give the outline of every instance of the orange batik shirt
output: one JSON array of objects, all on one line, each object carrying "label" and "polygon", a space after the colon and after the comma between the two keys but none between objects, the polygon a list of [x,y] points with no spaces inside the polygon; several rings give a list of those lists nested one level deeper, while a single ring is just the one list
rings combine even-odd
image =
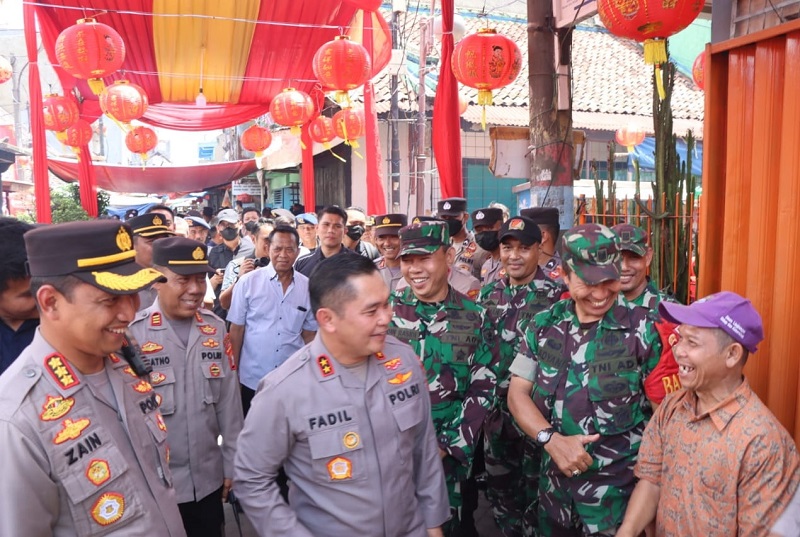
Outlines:
[{"label": "orange batik shirt", "polygon": [[708,412],[696,415],[697,398],[694,392],[682,390],[668,396],[660,406],[645,430],[635,470],[635,476],[661,486],[656,523],[656,536],[751,537],[766,536],[791,499],[800,482],[800,458],[792,438],[744,380],[734,393]]}]

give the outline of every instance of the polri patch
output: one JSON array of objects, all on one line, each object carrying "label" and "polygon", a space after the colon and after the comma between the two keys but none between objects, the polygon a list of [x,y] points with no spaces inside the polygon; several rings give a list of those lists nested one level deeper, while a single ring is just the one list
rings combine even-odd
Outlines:
[{"label": "polri patch", "polygon": [[71,388],[80,384],[80,381],[68,362],[60,355],[55,353],[46,357],[44,361],[46,368],[52,377],[62,388],[67,389]]},{"label": "polri patch", "polygon": [[330,361],[328,357],[324,355],[317,356],[317,363],[321,373],[323,377],[328,377],[334,374],[334,368]]},{"label": "polri patch", "polygon": [[339,480],[352,479],[352,464],[350,460],[344,457],[336,457],[327,462],[327,467],[330,479],[335,481]]},{"label": "polri patch", "polygon": [[96,486],[100,486],[106,482],[111,478],[111,474],[109,465],[107,461],[102,459],[92,459],[89,464],[86,471],[86,476],[89,481]]},{"label": "polri patch", "polygon": [[101,495],[96,501],[92,507],[91,512],[92,519],[101,526],[107,526],[118,521],[123,517],[125,504],[123,495],[115,492],[109,492]]},{"label": "polri patch", "polygon": [[42,407],[42,412],[39,417],[43,421],[54,421],[66,415],[71,410],[75,403],[75,399],[71,397],[65,398],[61,396],[52,396],[48,395],[46,400]]},{"label": "polri patch", "polygon": [[78,420],[65,419],[62,423],[62,428],[55,436],[53,442],[57,445],[61,444],[69,440],[73,440],[79,438],[82,433],[92,422],[87,418],[77,419]]}]

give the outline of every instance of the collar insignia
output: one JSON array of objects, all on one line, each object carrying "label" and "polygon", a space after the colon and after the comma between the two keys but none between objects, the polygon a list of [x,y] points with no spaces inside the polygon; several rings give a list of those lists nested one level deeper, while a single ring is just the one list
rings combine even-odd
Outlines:
[{"label": "collar insignia", "polygon": [[317,356],[317,363],[321,373],[323,377],[328,377],[334,374],[334,369],[328,357],[324,355]]},{"label": "collar insignia", "polygon": [[55,353],[46,357],[44,361],[46,369],[62,389],[69,389],[81,383],[68,362],[60,355]]},{"label": "collar insignia", "polygon": [[157,312],[153,312],[151,316],[151,326],[155,327],[159,327],[162,326],[162,318],[160,313]]}]

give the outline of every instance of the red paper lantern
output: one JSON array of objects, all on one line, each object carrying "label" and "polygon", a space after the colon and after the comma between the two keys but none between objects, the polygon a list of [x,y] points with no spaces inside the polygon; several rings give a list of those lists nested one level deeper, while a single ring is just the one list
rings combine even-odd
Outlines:
[{"label": "red paper lantern", "polygon": [[140,126],[134,128],[126,135],[125,144],[130,151],[140,154],[140,155],[144,161],[147,157],[146,153],[156,147],[158,141],[156,133],[149,127]]},{"label": "red paper lantern", "polygon": [[271,101],[270,108],[270,113],[274,122],[279,125],[290,127],[292,134],[299,135],[301,126],[310,121],[315,111],[313,102],[310,96],[304,92],[291,88],[286,88]]},{"label": "red paper lantern", "polygon": [[331,147],[330,143],[336,136],[333,119],[323,116],[319,116],[310,123],[309,130],[309,134],[313,141],[322,144],[327,150]]},{"label": "red paper lantern", "polygon": [[125,60],[125,45],[120,35],[111,27],[89,18],[79,20],[76,24],[63,30],[56,40],[55,49],[55,54],[60,66],[67,72],[78,79],[87,79],[90,87],[95,94],[99,95],[105,87],[102,78],[110,75],[119,70]]},{"label": "red paper lantern", "polygon": [[323,44],[315,54],[312,64],[314,73],[326,90],[336,90],[336,100],[341,104],[350,104],[348,91],[358,88],[370,79],[371,71],[371,60],[365,47],[358,43],[351,41],[348,36],[340,35],[333,41]]},{"label": "red paper lantern", "polygon": [[100,94],[99,101],[102,111],[117,121],[124,123],[128,123],[133,120],[141,118],[146,111],[149,104],[148,97],[141,87],[126,80],[118,80],[111,86],[107,88]]},{"label": "red paper lantern", "polygon": [[629,153],[633,153],[633,148],[643,142],[645,138],[645,132],[640,128],[633,126],[621,127],[616,131],[615,138],[618,144],[622,145],[627,147]]},{"label": "red paper lantern", "polygon": [[687,27],[701,12],[704,6],[704,2],[697,0],[598,0],[597,8],[602,22],[611,34],[644,42],[644,54],[646,63],[658,65],[667,61],[666,43],[665,39]]},{"label": "red paper lantern", "polygon": [[692,74],[693,80],[699,89],[704,90],[704,86],[705,82],[704,78],[705,62],[706,52],[701,52],[696,58],[693,64],[692,70]]},{"label": "red paper lantern", "polygon": [[461,83],[466,86],[478,89],[478,97],[477,104],[483,106],[482,124],[485,129],[485,106],[492,104],[492,91],[503,87],[513,82],[518,75],[522,65],[520,50],[514,41],[503,35],[497,33],[495,29],[481,29],[477,34],[468,35],[456,44],[452,56],[452,68],[455,78]]},{"label": "red paper lantern", "polygon": [[43,99],[43,116],[45,127],[48,130],[59,132],[63,131],[72,125],[79,119],[80,115],[79,109],[77,104],[72,98],[58,95],[49,95]]},{"label": "red paper lantern", "polygon": [[370,12],[373,12],[378,10],[382,3],[382,0],[346,0],[346,2],[354,6],[359,9]]},{"label": "red paper lantern", "polygon": [[343,109],[336,113],[333,117],[333,121],[334,131],[337,137],[342,138],[346,144],[356,148],[358,147],[356,140],[365,134],[365,120],[363,110]]},{"label": "red paper lantern", "polygon": [[258,125],[254,125],[243,131],[241,138],[241,146],[246,150],[255,153],[255,157],[259,158],[263,155],[263,151],[267,149],[270,145],[272,140],[271,132],[267,129]]},{"label": "red paper lantern", "polygon": [[11,79],[13,74],[13,67],[8,59],[0,55],[0,84],[4,83]]},{"label": "red paper lantern", "polygon": [[63,143],[68,146],[75,148],[78,148],[88,144],[91,140],[93,134],[91,125],[86,121],[82,119],[78,119],[73,125],[65,129]]}]

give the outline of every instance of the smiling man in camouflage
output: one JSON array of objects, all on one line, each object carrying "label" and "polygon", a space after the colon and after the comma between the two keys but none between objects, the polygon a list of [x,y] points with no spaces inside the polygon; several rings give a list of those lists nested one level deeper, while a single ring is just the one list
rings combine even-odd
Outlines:
[{"label": "smiling man in camouflage", "polygon": [[410,287],[392,294],[393,316],[388,332],[410,346],[421,359],[428,378],[428,387],[431,398],[433,419],[448,488],[452,518],[443,528],[445,535],[477,535],[472,517],[473,506],[462,508],[462,485],[470,474],[474,454],[487,412],[494,403],[496,361],[492,349],[496,348],[494,328],[486,321],[484,309],[468,298],[454,290],[448,283],[448,267],[454,255],[446,223],[435,221],[412,224],[401,230],[401,270]]},{"label": "smiling man in camouflage", "polygon": [[607,227],[597,224],[587,224],[573,227],[563,236],[563,276],[572,297],[536,315],[526,331],[525,341],[511,368],[513,375],[509,391],[509,407],[521,428],[544,449],[539,483],[538,534],[542,536],[612,536],[621,523],[635,483],[633,470],[646,421],[652,410],[644,380],[659,364],[661,346],[649,310],[630,305],[620,294],[620,266],[619,237]]}]

